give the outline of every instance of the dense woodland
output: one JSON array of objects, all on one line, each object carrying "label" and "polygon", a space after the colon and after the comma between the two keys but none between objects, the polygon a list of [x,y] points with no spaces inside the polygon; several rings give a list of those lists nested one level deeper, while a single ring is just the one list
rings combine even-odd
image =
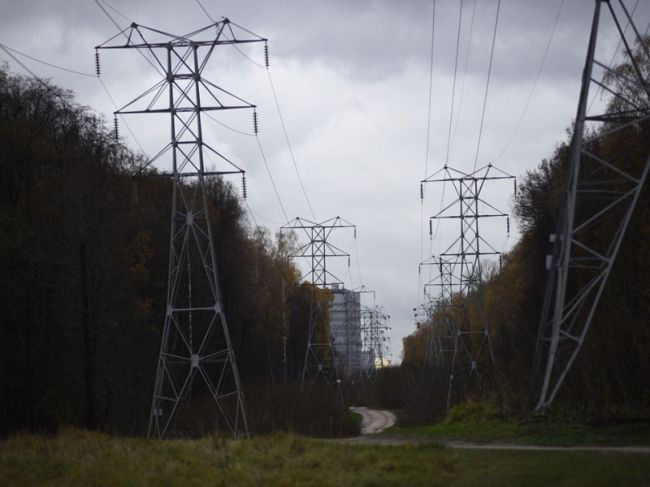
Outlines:
[{"label": "dense woodland", "polygon": [[[551,156],[523,176],[513,206],[522,234],[520,240],[504,258],[502,270],[487,266],[481,294],[455,297],[457,304],[464,304],[469,311],[465,317],[468,329],[480,330],[478,302],[487,310],[495,356],[495,368],[482,384],[467,391],[465,399],[486,403],[505,412],[523,412],[529,409],[529,391],[535,346],[546,283],[545,258],[550,252],[549,235],[554,233],[565,184],[571,136],[568,132],[567,140],[559,143]],[[555,411],[591,417],[650,417],[650,246],[650,193],[645,185],[584,345],[556,401]],[[595,142],[589,147],[597,155],[616,158],[623,169],[632,174],[640,174],[650,150],[650,124],[646,119],[639,127],[631,126]],[[431,327],[426,325],[404,340],[404,367],[409,368],[412,375],[423,375],[438,395],[446,397],[448,373],[439,369],[436,373],[425,372],[426,345]],[[605,80],[613,88],[646,109],[650,104],[647,95],[612,75]],[[620,212],[612,214],[606,222],[589,234],[588,243],[598,249],[601,235],[611,231],[622,217]],[[430,405],[429,417],[446,406],[439,396],[420,400]],[[627,108],[616,98],[607,105],[608,114]],[[578,213],[586,210],[586,205],[603,204],[585,197],[579,201]],[[615,69],[619,73],[630,73],[631,65],[625,61]],[[586,175],[595,168],[585,159],[583,170]],[[587,140],[595,140],[598,131],[587,134]],[[642,69],[648,74],[650,66],[643,64]],[[578,271],[576,280],[586,279]]]},{"label": "dense woodland", "polygon": [[[5,66],[0,72],[0,241],[0,433],[18,430],[50,431],[67,424],[140,435],[147,426],[164,316],[168,266],[171,182],[151,172],[139,172],[143,159],[115,140],[105,123],[88,108],[77,104],[71,93],[42,81],[14,75]],[[249,407],[253,431],[293,428],[308,432],[334,433],[341,415],[332,399],[312,397],[307,404],[295,405],[296,383],[303,363],[309,313],[329,297],[309,284],[300,284],[298,270],[288,263],[287,254],[290,243],[286,238],[273,239],[264,229],[250,227],[237,188],[215,177],[207,185],[224,308]],[[317,333],[328,336],[326,307],[322,306]],[[312,425],[293,423],[307,417],[303,409],[313,409],[318,404]],[[271,418],[263,409],[273,404],[277,414]]]}]

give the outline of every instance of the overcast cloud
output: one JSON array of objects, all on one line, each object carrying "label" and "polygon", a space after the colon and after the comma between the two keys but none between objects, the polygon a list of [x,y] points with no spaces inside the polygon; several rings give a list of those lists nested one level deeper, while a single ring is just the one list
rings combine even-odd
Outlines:
[{"label": "overcast cloud", "polygon": [[[445,162],[453,78],[459,1],[437,0],[429,155],[426,150],[432,0],[222,1],[201,0],[204,6],[216,19],[224,16],[270,40],[271,71],[292,145],[311,203],[319,221],[339,215],[359,226],[356,247],[351,234],[341,232],[336,244],[352,253],[352,268],[345,261],[332,266],[350,289],[363,284],[377,292],[377,300],[391,316],[393,359],[400,360],[401,338],[414,330],[412,308],[421,303],[423,279],[418,277],[422,226],[419,187],[427,163],[429,175]],[[495,163],[518,178],[551,154],[574,116],[594,2],[590,0],[565,0],[544,68],[522,124],[507,151]],[[508,142],[530,94],[561,0],[502,0],[483,135],[478,160],[479,166],[496,159]],[[94,75],[94,48],[118,31],[93,0],[0,0],[0,43],[40,59]],[[258,106],[261,142],[289,218],[311,216],[299,186],[277,114],[266,71],[224,45],[209,69],[206,77]],[[464,67],[474,0],[465,0],[457,77],[455,119],[449,164],[468,172],[474,164],[497,0],[477,0],[467,71]],[[247,171],[249,203],[258,222],[275,232],[284,220],[254,138],[233,132],[208,120],[206,139]],[[103,5],[123,28],[130,22],[110,7],[141,24],[182,35],[209,22],[196,0],[111,0]],[[101,77],[120,106],[160,79],[136,52],[103,52]],[[75,92],[79,101],[111,119],[114,108],[97,79],[67,73],[20,58],[35,73]],[[166,120],[156,126],[145,116],[128,120],[148,156],[154,155],[167,141]],[[508,250],[517,239],[516,226],[507,240],[503,223],[485,227],[484,233],[499,250]],[[447,246],[455,237],[452,227],[441,227],[433,243],[425,235],[423,259]],[[604,24],[597,55],[607,63],[618,42],[611,25]],[[442,187],[427,187],[424,217],[438,212]],[[510,213],[510,185],[493,190],[491,203]],[[250,113],[230,115],[222,121],[244,132],[251,132]],[[643,31],[650,20],[650,2],[640,1],[634,18]],[[263,64],[263,47],[259,45],[245,47],[246,55]],[[24,70],[0,50],[0,62],[6,61],[15,73]],[[137,151],[136,144],[123,127],[124,141]],[[636,1],[627,0],[630,10]]]}]

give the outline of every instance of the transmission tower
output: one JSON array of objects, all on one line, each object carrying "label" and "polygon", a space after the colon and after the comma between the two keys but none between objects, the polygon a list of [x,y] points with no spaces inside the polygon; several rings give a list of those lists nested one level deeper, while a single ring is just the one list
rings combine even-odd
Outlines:
[{"label": "transmission tower", "polygon": [[458,276],[454,274],[455,270],[460,269],[461,263],[458,259],[448,259],[432,256],[420,264],[418,273],[422,274],[422,268],[428,268],[436,272],[437,277],[432,277],[431,272],[429,274],[430,278],[423,288],[424,300],[423,308],[426,315],[426,322],[429,327],[427,341],[425,362],[428,366],[441,365],[445,354],[453,353],[457,333],[453,299],[454,295],[459,292],[460,280]]},{"label": "transmission tower", "polygon": [[[607,147],[607,140],[620,134],[629,134],[632,141],[647,137],[647,125],[650,114],[650,84],[641,62],[647,67],[650,62],[650,53],[622,0],[596,0],[571,146],[565,191],[555,234],[550,237],[554,244],[538,335],[531,387],[531,399],[536,410],[541,411],[550,407],[579,353],[591,324],[606,283],[650,168],[650,155],[644,153],[645,165],[635,170],[631,163],[632,143],[624,151],[613,153]],[[608,18],[613,24],[632,68],[625,71],[616,70],[595,59],[601,22]],[[608,99],[608,113],[602,113],[600,106],[592,111],[588,96],[594,84]],[[621,19],[629,24],[629,34],[622,28]],[[638,44],[638,53],[633,52],[634,42]]]},{"label": "transmission tower", "polygon": [[[245,173],[203,140],[202,116],[205,112],[243,108],[254,109],[253,105],[217,86],[204,77],[203,73],[217,46],[266,41],[225,18],[193,32],[179,36],[134,23],[95,49],[139,49],[162,76],[161,80],[114,114],[169,114],[171,127],[171,141],[148,164],[166,157],[171,168],[171,173],[164,173],[172,182],[172,202],[167,303],[149,423],[148,434],[162,438],[173,428],[183,427],[178,424],[183,402],[189,403],[190,395],[203,394],[215,402],[214,421],[218,427],[227,427],[235,437],[248,435],[244,398],[223,308],[215,255],[215,240],[210,222],[211,208],[206,195],[206,177]],[[225,168],[206,171],[206,161],[211,155],[216,157]]]},{"label": "transmission tower", "polygon": [[475,297],[480,320],[480,329],[474,329],[467,323],[464,304],[448,309],[454,311],[455,319],[451,329],[454,334],[448,397],[448,408],[452,401],[452,394],[457,389],[456,384],[461,385],[463,391],[472,378],[480,380],[486,361],[489,366],[495,363],[489,329],[488,317],[482,300],[482,280],[483,276],[482,259],[486,257],[500,257],[500,253],[481,234],[480,221],[487,218],[505,218],[507,229],[509,233],[509,216],[488,203],[481,195],[487,183],[502,180],[514,180],[514,177],[500,170],[490,163],[467,174],[446,165],[421,183],[451,183],[457,198],[429,219],[430,235],[433,235],[433,221],[449,219],[459,221],[459,235],[438,257],[443,263],[441,298],[456,294]]},{"label": "transmission tower", "polygon": [[[343,286],[342,282],[327,269],[327,259],[334,257],[347,257],[349,266],[350,255],[332,244],[330,239],[334,231],[346,228],[352,228],[356,239],[356,226],[337,216],[337,217],[318,223],[298,217],[282,227],[282,231],[289,231],[293,234],[299,233],[305,237],[305,242],[289,255],[293,258],[310,258],[311,268],[302,278],[309,277],[313,285],[318,288],[323,289],[334,286]],[[331,337],[325,340],[318,340],[315,334],[318,317],[320,313],[319,303],[315,301],[312,292],[312,302],[308,330],[305,357],[301,378],[301,388],[306,384],[310,386],[320,378],[325,380],[329,385],[335,385],[337,398],[342,402],[341,381]]]},{"label": "transmission tower", "polygon": [[388,335],[390,328],[387,324],[390,316],[384,312],[381,306],[374,305],[365,307],[362,311],[362,337],[365,351],[369,357],[366,375],[371,378],[375,373],[377,368],[385,367],[389,364],[387,358],[390,348],[390,339]]}]

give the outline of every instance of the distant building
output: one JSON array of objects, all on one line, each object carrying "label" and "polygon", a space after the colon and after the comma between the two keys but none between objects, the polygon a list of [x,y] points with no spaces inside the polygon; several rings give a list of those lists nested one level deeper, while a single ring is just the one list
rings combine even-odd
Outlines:
[{"label": "distant building", "polygon": [[330,327],[333,340],[333,347],[339,370],[349,373],[353,373],[368,367],[368,361],[371,360],[367,352],[362,352],[361,319],[360,293],[345,289],[333,284],[332,289],[333,297],[330,309]]}]

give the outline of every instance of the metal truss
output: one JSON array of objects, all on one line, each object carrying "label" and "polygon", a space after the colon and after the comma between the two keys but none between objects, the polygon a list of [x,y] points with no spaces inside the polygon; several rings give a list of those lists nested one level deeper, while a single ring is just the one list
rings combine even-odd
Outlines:
[{"label": "metal truss", "polygon": [[[479,380],[485,369],[495,363],[489,328],[488,317],[482,300],[482,260],[486,257],[499,257],[500,253],[481,235],[480,221],[487,218],[504,218],[509,231],[509,216],[483,199],[482,194],[487,182],[516,179],[490,163],[470,173],[465,173],[446,165],[421,183],[450,183],[457,198],[429,219],[430,235],[433,235],[433,220],[457,220],[459,224],[459,235],[437,258],[433,257],[422,264],[437,263],[440,271],[440,284],[430,283],[424,288],[439,287],[439,293],[429,304],[432,316],[438,314],[443,339],[430,345],[432,356],[437,351],[437,358],[441,360],[443,348],[452,351],[448,397],[448,407],[452,404],[454,392],[464,391],[471,379]],[[481,324],[479,329],[472,329],[467,322],[465,305],[453,305],[455,295],[475,296]],[[432,329],[430,335],[440,335]]]},{"label": "metal truss", "polygon": [[[327,269],[327,259],[334,257],[347,257],[349,266],[350,254],[333,245],[329,240],[335,230],[350,228],[354,229],[354,235],[356,239],[356,226],[338,216],[319,223],[298,217],[285,225],[280,230],[291,232],[297,240],[299,235],[305,236],[305,242],[289,255],[292,258],[310,258],[311,268],[301,279],[309,278],[314,286],[326,290],[330,285],[343,286],[343,282]],[[331,337],[325,341],[318,341],[315,336],[317,320],[320,313],[319,303],[315,301],[312,292],[312,302],[304,364],[301,376],[301,387],[307,384],[311,387],[318,379],[323,379],[331,386],[335,386],[335,393],[338,400],[342,403],[341,381]]]},{"label": "metal truss", "polygon": [[[456,306],[453,301],[454,295],[460,291],[460,277],[453,272],[461,267],[462,262],[457,259],[448,259],[432,256],[420,264],[419,270],[420,275],[424,267],[429,269],[429,280],[425,284],[423,290],[425,302],[422,307],[425,311],[426,323],[430,328],[428,333],[425,362],[429,367],[443,364],[445,354],[453,354],[455,347],[455,342],[457,334]],[[435,272],[434,278],[431,271]]]},{"label": "metal truss", "polygon": [[[172,431],[181,432],[184,425],[178,422],[189,414],[183,414],[189,405],[191,397],[206,398],[214,402],[214,418],[206,418],[209,427],[226,428],[236,437],[249,435],[244,398],[223,307],[215,255],[215,239],[210,221],[211,208],[206,195],[206,177],[245,172],[203,140],[202,115],[206,112],[244,108],[253,109],[252,105],[206,79],[203,73],[217,46],[266,41],[225,18],[201,29],[179,36],[134,23],[95,49],[138,49],[163,76],[161,80],[115,113],[120,114],[170,114],[171,140],[147,165],[166,158],[172,172],[161,172],[172,180],[172,204],[167,303],[149,423],[148,435],[163,438]],[[213,155],[222,167],[206,171],[206,161]]]},{"label": "metal truss", "polygon": [[387,333],[391,328],[386,324],[391,317],[384,312],[382,306],[373,305],[371,306],[364,306],[361,311],[361,327],[362,333],[363,349],[369,358],[366,371],[366,375],[369,379],[375,374],[377,369],[389,365],[387,357],[390,349],[390,338]]},{"label": "metal truss", "polygon": [[[363,285],[353,290],[359,294],[362,305],[360,311],[361,337],[361,348],[360,353],[362,360],[360,369],[358,374],[359,382],[372,378],[376,372],[377,368],[384,365],[384,348],[382,347],[385,336],[385,329],[390,329],[383,324],[390,317],[381,311],[381,308],[376,305],[376,295],[375,291]],[[371,296],[372,304],[363,304],[363,295]]]},{"label": "metal truss", "polygon": [[[555,235],[551,238],[554,244],[538,335],[531,387],[531,397],[535,411],[542,411],[551,406],[577,357],[591,325],[608,278],[650,168],[650,154],[635,154],[634,142],[646,137],[650,112],[650,97],[647,67],[650,62],[650,53],[622,0],[596,0],[571,147],[571,155],[567,172],[566,188]],[[595,59],[600,22],[608,19],[613,22],[631,69],[623,71],[614,69]],[[608,113],[592,112],[589,103],[590,90],[595,86],[608,99]],[[625,135],[628,145],[626,150],[613,153],[608,141]],[[643,167],[634,168],[633,157],[646,159]],[[628,23],[627,35],[621,24],[621,20]],[[636,41],[637,53],[633,50]]]}]

